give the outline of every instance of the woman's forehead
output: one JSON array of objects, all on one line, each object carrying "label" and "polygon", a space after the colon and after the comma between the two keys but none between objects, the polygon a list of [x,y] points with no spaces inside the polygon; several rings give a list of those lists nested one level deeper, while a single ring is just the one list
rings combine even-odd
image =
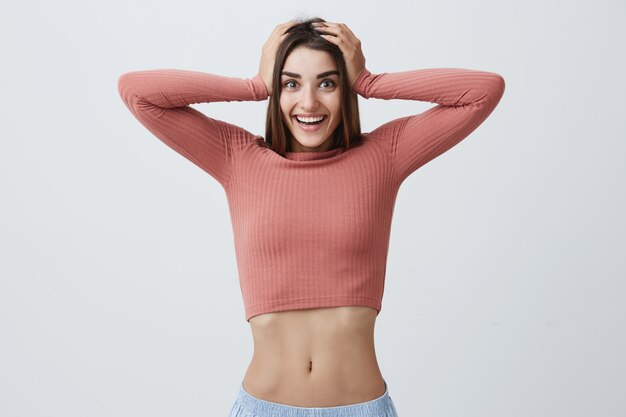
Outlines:
[{"label": "woman's forehead", "polygon": [[317,75],[320,73],[333,70],[337,70],[337,66],[331,55],[325,51],[321,51],[303,47],[300,47],[293,50],[286,59],[283,68],[283,70],[288,72],[309,75]]}]

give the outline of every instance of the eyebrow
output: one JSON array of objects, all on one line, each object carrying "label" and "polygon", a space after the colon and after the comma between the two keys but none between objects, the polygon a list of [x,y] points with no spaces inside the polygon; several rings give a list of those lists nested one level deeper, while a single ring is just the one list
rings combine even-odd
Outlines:
[{"label": "eyebrow", "polygon": [[[320,78],[326,77],[330,75],[339,75],[339,72],[336,70],[330,70],[332,71],[328,71],[318,74],[317,76],[318,80]],[[300,79],[301,75],[299,74],[287,71],[282,71],[281,75],[284,75]]]}]

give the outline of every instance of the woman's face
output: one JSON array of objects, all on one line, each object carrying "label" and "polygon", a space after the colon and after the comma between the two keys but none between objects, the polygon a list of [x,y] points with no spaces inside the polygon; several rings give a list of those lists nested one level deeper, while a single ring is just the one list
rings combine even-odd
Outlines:
[{"label": "woman's face", "polygon": [[[281,75],[281,85],[280,106],[283,120],[293,137],[291,144],[291,151],[297,152],[308,151],[323,151],[331,149],[333,132],[341,122],[341,91],[337,66],[329,53],[304,47],[298,47],[292,51],[286,60]],[[298,121],[297,116],[313,118],[303,120],[310,122],[316,122],[323,115],[321,123],[307,125]]]}]

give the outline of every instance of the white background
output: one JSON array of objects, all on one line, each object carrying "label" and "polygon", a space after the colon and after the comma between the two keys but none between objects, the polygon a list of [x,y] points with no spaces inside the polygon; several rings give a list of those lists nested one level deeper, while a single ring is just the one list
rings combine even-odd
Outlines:
[{"label": "white background", "polygon": [[[394,213],[383,308],[375,329],[379,365],[401,417],[539,417],[626,416],[625,195],[625,7],[622,1],[523,1],[369,1],[263,2],[138,1],[66,2],[14,2],[4,6],[0,20],[1,63],[0,245],[0,416],[17,416],[205,416],[227,416],[252,355],[252,336],[244,316],[225,192],[214,179],[160,142],[125,108],[116,88],[119,75],[132,70],[178,68],[248,78],[257,74],[261,48],[275,26],[297,17],[315,17],[347,24],[361,41],[367,68],[375,73],[439,67],[455,67],[499,72],[507,81],[504,96],[492,115],[462,143],[412,174],[401,186]],[[195,105],[206,114],[263,135],[267,101]],[[359,98],[364,133],[391,119],[421,112],[432,103]]]}]

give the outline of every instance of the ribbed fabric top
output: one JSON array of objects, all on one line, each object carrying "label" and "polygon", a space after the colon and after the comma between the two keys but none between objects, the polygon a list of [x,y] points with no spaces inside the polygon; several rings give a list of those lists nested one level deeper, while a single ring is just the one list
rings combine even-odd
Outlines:
[{"label": "ribbed fabric top", "polygon": [[233,124],[208,117],[188,105],[202,102],[257,101],[268,99],[268,91],[260,75],[249,78],[228,77],[194,71],[167,69],[127,72],[118,79],[119,93],[129,110],[156,137],[216,179],[226,191],[233,231],[237,264],[246,320],[263,313],[300,309],[345,306],[366,306],[381,311],[393,210],[399,186],[412,172],[456,145],[473,131],[490,115],[504,94],[505,82],[500,74],[468,69],[437,68],[375,74],[364,68],[353,86],[353,91],[365,98],[394,99],[426,101],[438,104],[421,113],[392,120],[363,135],[362,144],[347,150],[337,148],[322,152],[289,152],[283,157],[269,148],[262,137]]}]

